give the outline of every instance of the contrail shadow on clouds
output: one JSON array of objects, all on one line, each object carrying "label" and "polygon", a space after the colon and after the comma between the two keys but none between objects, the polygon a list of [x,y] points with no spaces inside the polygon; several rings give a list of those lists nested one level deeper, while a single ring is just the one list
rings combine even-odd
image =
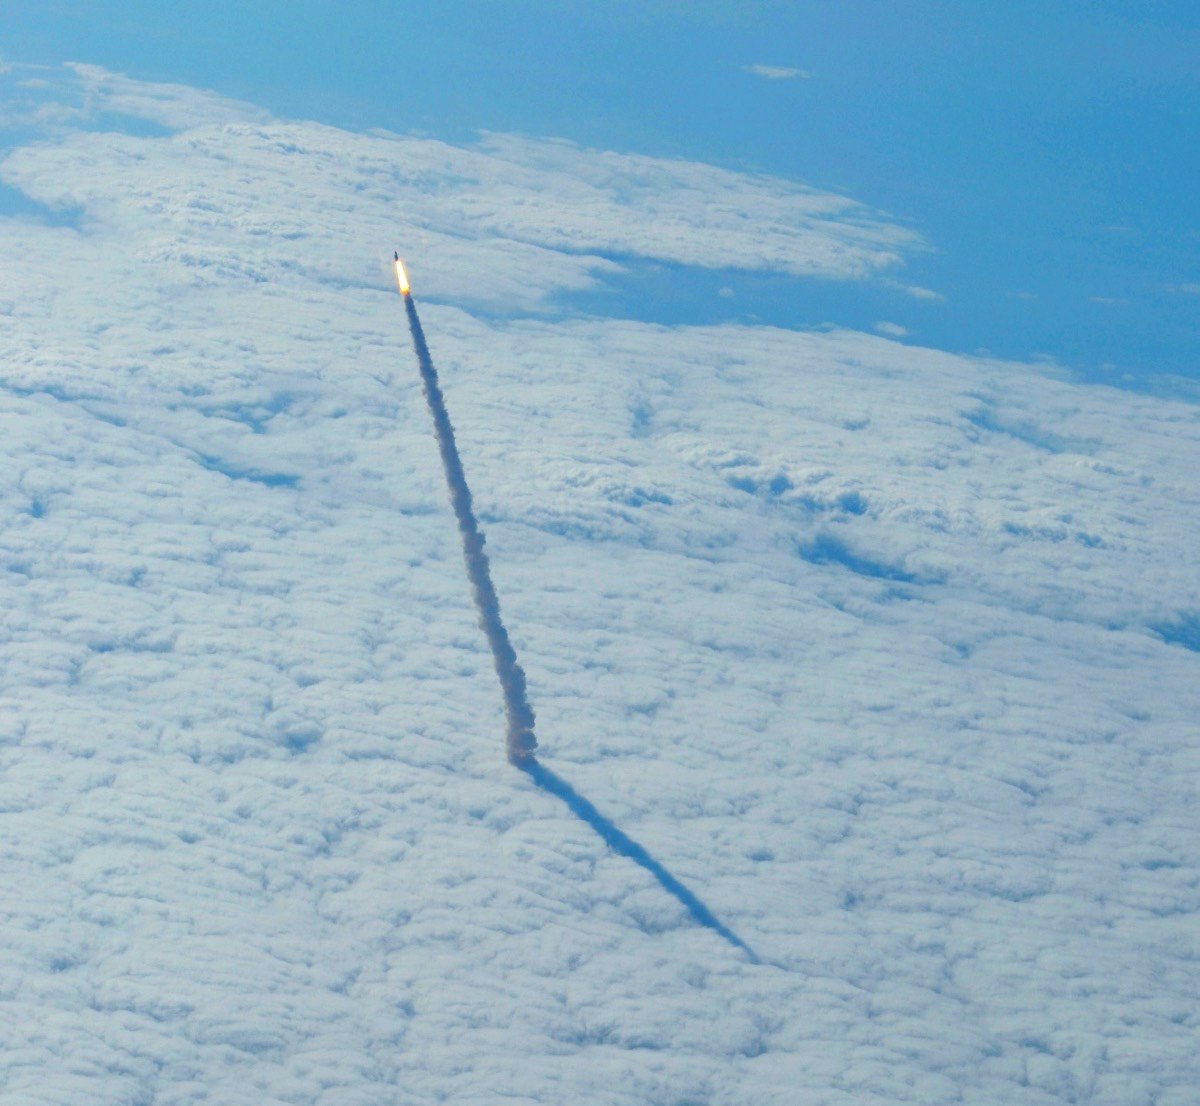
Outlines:
[{"label": "contrail shadow on clouds", "polygon": [[464,557],[481,628],[485,634],[493,656],[494,667],[501,686],[507,719],[507,751],[510,760],[516,763],[531,755],[537,744],[534,734],[534,713],[528,701],[525,676],[502,620],[498,597],[491,579],[489,562],[484,548],[485,540],[473,510],[472,498],[457,448],[453,429],[412,296],[403,295],[415,351],[418,359],[424,392],[431,414],[451,500],[461,537]]},{"label": "contrail shadow on clouds", "polygon": [[514,762],[538,787],[562,800],[574,814],[591,827],[614,852],[636,863],[652,875],[664,889],[680,903],[697,923],[711,930],[748,956],[754,964],[760,960],[750,947],[718,919],[706,905],[674,876],[641,845],[630,838],[567,782],[531,755]]}]

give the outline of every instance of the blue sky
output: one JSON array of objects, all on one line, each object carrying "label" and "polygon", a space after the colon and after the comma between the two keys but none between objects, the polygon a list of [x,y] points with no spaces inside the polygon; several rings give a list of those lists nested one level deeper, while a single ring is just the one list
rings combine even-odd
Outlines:
[{"label": "blue sky", "polygon": [[[464,140],[480,129],[562,136],[590,145],[761,170],[847,194],[914,227],[932,248],[911,256],[898,279],[868,285],[636,266],[606,294],[577,300],[580,309],[670,322],[744,318],[795,326],[892,324],[926,345],[1020,357],[1047,355],[1093,378],[1138,383],[1161,373],[1200,377],[1196,324],[1200,306],[1200,216],[1193,196],[1200,160],[1194,136],[1200,123],[1200,9],[1189,3],[1125,3],[889,4],[864,2],[696,4],[470,3],[206,3],[172,6],[142,1],[21,3],[6,11],[5,60],[21,62],[87,61],[144,79],[185,82],[262,104],[280,115]],[[902,289],[908,283],[937,291],[945,299],[915,298]],[[754,65],[801,71],[794,77],[757,75]]]}]

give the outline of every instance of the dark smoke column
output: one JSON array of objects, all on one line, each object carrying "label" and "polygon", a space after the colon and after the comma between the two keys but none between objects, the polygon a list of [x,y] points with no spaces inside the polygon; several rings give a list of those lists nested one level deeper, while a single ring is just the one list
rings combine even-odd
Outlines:
[{"label": "dark smoke column", "polygon": [[484,547],[485,540],[473,510],[472,499],[455,441],[454,433],[402,264],[397,256],[395,264],[398,285],[404,300],[413,343],[419,365],[424,393],[432,418],[452,505],[460,532],[466,566],[480,625],[488,641],[503,695],[507,719],[507,755],[512,762],[532,761],[537,742],[534,733],[534,714],[528,702],[525,676],[502,620],[498,598],[491,579],[489,562]]}]

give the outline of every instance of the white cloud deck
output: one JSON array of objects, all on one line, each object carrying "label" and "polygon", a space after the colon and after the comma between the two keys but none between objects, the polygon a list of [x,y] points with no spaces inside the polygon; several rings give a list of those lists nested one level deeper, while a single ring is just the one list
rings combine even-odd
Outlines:
[{"label": "white cloud deck", "polygon": [[[614,320],[485,320],[446,306],[422,306],[514,635],[530,680],[546,762],[673,872],[762,957],[753,965],[503,759],[501,707],[463,580],[454,530],[387,266],[398,228],[419,241],[422,288],[477,305],[530,305],[611,265],[585,251],[705,259],[712,169],[638,159],[638,179],[662,182],[652,197],[607,192],[629,159],[503,137],[474,150],[276,122],[187,90],[124,83],[85,70],[108,112],[151,113],[178,133],[138,137],[60,128],[14,152],[0,174],[37,198],[78,208],[77,227],[6,222],[0,330],[0,848],[5,1096],[57,1103],[355,1103],[461,1101],[644,1103],[1185,1102],[1196,1086],[1196,752],[1200,659],[1185,629],[1198,610],[1198,407],[1055,379],[1039,368],[949,356],[861,334],[655,327]],[[835,205],[814,237],[751,202],[782,187],[723,173],[720,184],[750,211],[739,257],[802,268],[849,250],[848,277],[902,241]],[[658,211],[682,194],[676,221],[661,234]]]}]

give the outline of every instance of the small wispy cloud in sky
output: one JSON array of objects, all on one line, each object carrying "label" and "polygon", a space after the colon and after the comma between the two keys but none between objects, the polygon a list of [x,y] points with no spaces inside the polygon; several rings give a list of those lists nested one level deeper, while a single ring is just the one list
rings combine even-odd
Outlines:
[{"label": "small wispy cloud in sky", "polygon": [[744,71],[756,76],[769,80],[792,80],[797,79],[806,80],[811,78],[811,72],[800,68],[775,66],[757,63],[742,67]]},{"label": "small wispy cloud in sky", "polygon": [[910,331],[902,325],[886,321],[879,321],[874,324],[874,328],[877,332],[891,337],[900,338],[907,336]]},{"label": "small wispy cloud in sky", "polygon": [[908,295],[914,298],[931,302],[944,302],[946,297],[942,294],[931,289],[916,285],[905,285],[901,287]]},{"label": "small wispy cloud in sky", "polygon": [[1188,295],[1200,295],[1200,282],[1184,282],[1186,283],[1170,284],[1166,285],[1167,289],[1171,292]]}]

